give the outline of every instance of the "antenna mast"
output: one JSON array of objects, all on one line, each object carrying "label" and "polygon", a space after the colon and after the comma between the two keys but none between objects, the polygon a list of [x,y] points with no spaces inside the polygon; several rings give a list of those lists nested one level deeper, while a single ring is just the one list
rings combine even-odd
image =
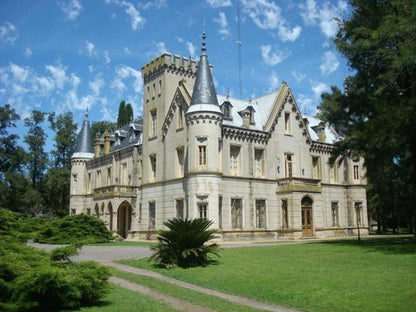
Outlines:
[{"label": "antenna mast", "polygon": [[237,2],[237,17],[238,35],[238,39],[236,43],[237,43],[238,47],[238,69],[239,89],[239,97],[241,100],[242,96],[242,71],[241,52],[241,48],[242,44],[241,37],[241,31],[240,12],[240,0],[236,0]]}]

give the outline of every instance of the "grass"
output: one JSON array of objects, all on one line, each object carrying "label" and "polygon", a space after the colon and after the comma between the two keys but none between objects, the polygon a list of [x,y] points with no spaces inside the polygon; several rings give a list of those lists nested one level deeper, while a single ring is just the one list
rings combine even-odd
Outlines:
[{"label": "grass", "polygon": [[172,285],[166,282],[160,281],[149,277],[136,275],[112,268],[110,269],[113,275],[127,280],[134,283],[143,285],[161,293],[174,297],[199,305],[212,309],[219,312],[253,312],[258,310],[232,303],[226,300],[211,296],[187,289]]},{"label": "grass", "polygon": [[89,307],[84,307],[72,312],[115,312],[113,311],[122,312],[135,312],[139,311],[154,312],[171,312],[175,310],[169,306],[152,299],[146,296],[130,290],[117,286],[113,285],[110,292],[103,301],[99,302],[97,305]]},{"label": "grass", "polygon": [[355,240],[328,241],[319,243],[226,249],[222,251],[218,264],[202,268],[162,270],[154,267],[145,259],[120,261],[133,266],[153,270],[172,277],[209,288],[265,302],[294,307],[309,311],[416,311],[416,290],[414,283],[416,272],[416,241],[394,237],[390,239],[364,239],[360,244]]}]

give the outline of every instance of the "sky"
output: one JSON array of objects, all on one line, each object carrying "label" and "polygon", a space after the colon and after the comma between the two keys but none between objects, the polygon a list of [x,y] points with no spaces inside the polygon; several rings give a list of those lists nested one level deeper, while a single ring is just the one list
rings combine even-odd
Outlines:
[{"label": "sky", "polygon": [[[24,120],[32,110],[61,113],[73,111],[74,121],[81,125],[87,107],[89,111],[90,121],[116,120],[119,103],[123,100],[132,104],[135,116],[142,114],[143,83],[140,70],[143,66],[164,52],[199,59],[203,27],[205,23],[208,59],[214,67],[213,76],[217,92],[239,98],[240,93],[239,85],[238,6],[240,18],[242,99],[255,98],[278,89],[283,80],[287,82],[302,113],[312,115],[316,114],[322,92],[329,91],[332,84],[342,88],[344,78],[350,74],[346,60],[337,51],[332,40],[338,29],[337,19],[347,19],[350,9],[347,0],[239,0],[239,6],[235,0],[162,0],[144,1],[122,0],[0,0],[0,105],[10,104]],[[24,137],[25,130],[20,122],[17,133]]]}]

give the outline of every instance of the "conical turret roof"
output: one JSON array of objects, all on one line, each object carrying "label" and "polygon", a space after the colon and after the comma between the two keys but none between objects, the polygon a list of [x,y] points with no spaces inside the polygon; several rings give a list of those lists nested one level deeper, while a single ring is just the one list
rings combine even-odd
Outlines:
[{"label": "conical turret roof", "polygon": [[188,113],[200,111],[205,111],[214,112],[222,114],[218,104],[217,96],[210,69],[208,58],[206,51],[206,36],[204,30],[202,38],[203,38],[200,58],[198,66],[197,74],[193,90],[190,107],[187,112]]},{"label": "conical turret roof", "polygon": [[88,108],[86,111],[84,120],[79,135],[78,134],[77,144],[75,148],[74,153],[72,157],[93,157],[94,153],[93,143],[91,130],[88,117]]}]

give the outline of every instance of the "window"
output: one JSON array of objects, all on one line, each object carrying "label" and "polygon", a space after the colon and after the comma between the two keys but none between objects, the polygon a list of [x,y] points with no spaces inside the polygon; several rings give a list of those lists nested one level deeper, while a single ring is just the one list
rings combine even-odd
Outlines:
[{"label": "window", "polygon": [[230,146],[230,174],[235,175],[236,175],[239,173],[240,161],[240,147],[238,146]]},{"label": "window", "polygon": [[222,196],[219,196],[218,200],[219,200],[218,206],[219,208],[218,207],[219,221],[218,219],[219,224],[218,225],[219,229],[222,229],[223,225],[222,227]]},{"label": "window", "polygon": [[234,198],[232,198],[231,201],[232,227],[234,229],[242,229],[243,225],[242,218],[242,199]]},{"label": "window", "polygon": [[160,79],[159,82],[158,94],[160,97],[162,90],[162,82]]},{"label": "window", "polygon": [[87,176],[87,194],[91,194],[92,188],[92,184],[91,173],[89,172]]},{"label": "window", "polygon": [[331,202],[331,206],[332,222],[332,227],[339,226],[339,215],[338,202]]},{"label": "window", "polygon": [[77,174],[73,174],[72,177],[72,193],[75,194],[77,193]]},{"label": "window", "polygon": [[202,218],[207,219],[208,215],[207,214],[207,204],[205,203],[200,203],[199,205],[198,203],[198,208],[199,218]]},{"label": "window", "polygon": [[112,184],[112,176],[111,167],[107,167],[107,183],[105,184],[110,185]]},{"label": "window", "polygon": [[178,106],[177,117],[177,129],[182,129],[184,127],[183,122],[183,110],[182,105],[179,104]]},{"label": "window", "polygon": [[76,213],[76,209],[71,209],[71,215],[75,215]]},{"label": "window", "polygon": [[256,177],[263,177],[264,175],[264,150],[262,149],[255,149],[255,150],[254,154],[255,162],[254,161],[255,168],[254,172]]},{"label": "window", "polygon": [[149,156],[150,162],[150,178],[152,181],[156,179],[156,165],[157,165],[156,161],[156,156],[157,155],[153,154]]},{"label": "window", "polygon": [[96,175],[96,187],[100,187],[101,185],[101,181],[102,183],[101,178],[101,170],[97,170]]},{"label": "window", "polygon": [[330,163],[329,166],[330,179],[330,183],[337,183],[338,181],[338,168],[335,160],[334,162]]},{"label": "window", "polygon": [[123,185],[127,185],[127,163],[125,162],[121,164],[121,183],[119,184]]},{"label": "window", "polygon": [[358,165],[354,165],[353,168],[353,174],[354,182],[359,182],[360,178],[359,167]]},{"label": "window", "polygon": [[265,200],[256,200],[255,207],[256,205],[256,228],[266,228],[266,204]]},{"label": "window", "polygon": [[320,157],[317,157],[313,156],[312,159],[312,177],[315,179],[321,179],[322,176],[321,171],[321,164]]},{"label": "window", "polygon": [[184,175],[184,148],[185,147],[181,146],[176,149],[177,153],[177,174],[180,178],[181,177]]},{"label": "window", "polygon": [[293,176],[294,160],[294,156],[291,154],[285,154],[285,177],[290,178]]},{"label": "window", "polygon": [[281,203],[282,213],[282,229],[286,229],[285,230],[289,228],[288,215],[288,203],[287,199],[283,199]]},{"label": "window", "polygon": [[224,105],[224,117],[226,118],[230,118],[230,107],[228,105]]},{"label": "window", "polygon": [[153,201],[149,202],[149,220],[148,229],[151,230],[155,229],[156,217],[156,208],[155,203],[156,202]]},{"label": "window", "polygon": [[362,210],[363,205],[362,202],[355,202],[354,205],[355,210],[356,214],[356,225],[359,226],[361,225],[362,219],[362,214],[363,208]]},{"label": "window", "polygon": [[156,138],[157,136],[157,110],[155,109],[150,112],[151,116],[151,120],[150,127],[151,125],[150,132],[150,138]]},{"label": "window", "polygon": [[184,219],[184,200],[182,199],[177,199],[176,202],[176,218],[180,219]]},{"label": "window", "polygon": [[201,170],[201,168],[205,169],[207,164],[206,146],[207,145],[199,145],[198,148],[198,163]]},{"label": "window", "polygon": [[285,122],[284,127],[285,125],[284,132],[285,134],[289,134],[291,133],[290,120],[290,114],[289,112],[285,112]]}]

